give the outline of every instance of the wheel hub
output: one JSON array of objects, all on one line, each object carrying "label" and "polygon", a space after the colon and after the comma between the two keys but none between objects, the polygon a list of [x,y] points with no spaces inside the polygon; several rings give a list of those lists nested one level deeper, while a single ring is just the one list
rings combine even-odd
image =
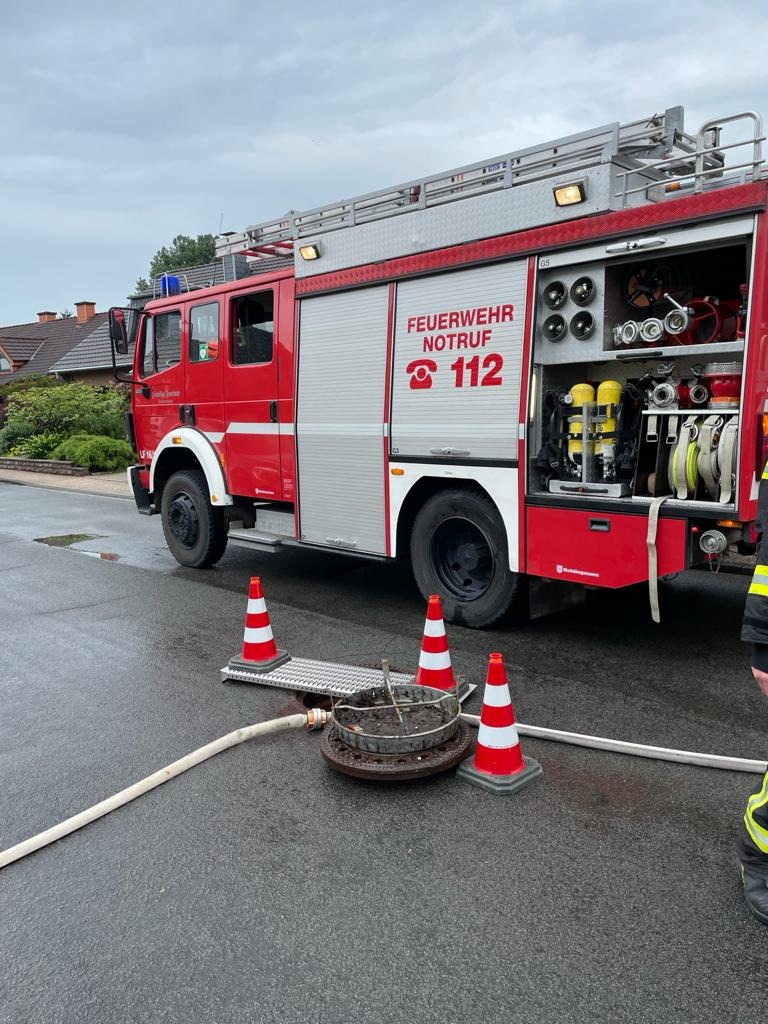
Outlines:
[{"label": "wheel hub", "polygon": [[199,517],[194,503],[189,495],[181,493],[174,497],[170,507],[169,524],[172,533],[179,543],[189,548],[194,547],[199,535]]},{"label": "wheel hub", "polygon": [[467,519],[457,517],[443,521],[434,532],[431,545],[431,557],[433,566],[442,585],[451,593],[465,601],[480,597],[489,587],[493,577],[495,565],[494,556],[487,536],[477,525]]},{"label": "wheel hub", "polygon": [[459,546],[457,557],[457,561],[462,565],[465,570],[470,571],[477,568],[481,557],[478,547],[474,544],[466,543]]}]

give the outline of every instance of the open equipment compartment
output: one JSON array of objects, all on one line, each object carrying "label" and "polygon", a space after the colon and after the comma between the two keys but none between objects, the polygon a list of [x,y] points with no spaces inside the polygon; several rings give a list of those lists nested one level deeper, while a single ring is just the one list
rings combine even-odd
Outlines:
[{"label": "open equipment compartment", "polygon": [[581,499],[604,500],[618,506],[646,502],[664,494],[677,505],[721,512],[737,504],[738,421],[742,406],[745,334],[752,261],[753,218],[741,217],[548,255],[538,258],[528,432],[529,440],[527,493],[541,504],[559,505]]}]

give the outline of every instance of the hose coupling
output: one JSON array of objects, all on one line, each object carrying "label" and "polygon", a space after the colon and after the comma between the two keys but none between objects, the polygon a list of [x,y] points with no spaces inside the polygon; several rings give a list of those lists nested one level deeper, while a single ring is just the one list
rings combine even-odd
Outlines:
[{"label": "hose coupling", "polygon": [[329,716],[326,710],[319,708],[308,709],[306,727],[308,731],[312,731],[321,729],[326,725]]}]

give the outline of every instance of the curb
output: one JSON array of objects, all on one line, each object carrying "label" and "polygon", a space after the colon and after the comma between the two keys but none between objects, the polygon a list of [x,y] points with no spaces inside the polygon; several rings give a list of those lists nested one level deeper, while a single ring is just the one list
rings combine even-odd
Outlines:
[{"label": "curb", "polygon": [[[5,483],[16,486],[29,487],[36,489],[44,489],[62,492],[112,498],[133,501],[133,496],[129,494],[117,494],[113,492],[93,488],[75,487],[58,484],[48,479],[43,479],[39,482],[26,480],[12,479],[0,472],[0,484]],[[84,479],[81,477],[65,477],[65,479]],[[41,476],[43,474],[35,474]]]}]

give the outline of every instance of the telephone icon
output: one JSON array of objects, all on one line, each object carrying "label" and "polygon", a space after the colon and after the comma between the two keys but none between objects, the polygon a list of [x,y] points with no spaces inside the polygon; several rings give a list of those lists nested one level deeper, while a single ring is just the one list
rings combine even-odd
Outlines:
[{"label": "telephone icon", "polygon": [[429,389],[432,387],[432,374],[437,372],[437,364],[434,360],[421,358],[413,361],[406,368],[406,372],[412,375],[410,382],[410,389],[416,390]]}]

